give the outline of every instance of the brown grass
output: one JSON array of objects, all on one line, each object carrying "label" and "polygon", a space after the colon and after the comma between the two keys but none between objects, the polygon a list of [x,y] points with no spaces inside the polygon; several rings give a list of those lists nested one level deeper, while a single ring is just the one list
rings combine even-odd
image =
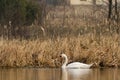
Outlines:
[{"label": "brown grass", "polygon": [[23,40],[21,41],[17,39],[15,40],[6,40],[1,38],[0,41],[0,65],[1,67],[5,66],[12,67],[22,67],[26,66],[39,67],[60,67],[61,65],[61,60],[59,56],[60,56],[61,52],[63,52],[68,55],[69,61],[69,62],[78,61],[86,63],[97,63],[96,67],[97,66],[108,67],[115,67],[120,66],[120,54],[119,39],[120,41],[119,35],[111,36],[101,36],[98,41],[96,37],[92,34],[87,34],[83,36],[71,37],[57,37],[56,39],[52,39],[40,40],[41,39],[33,40]]},{"label": "brown grass", "polygon": [[[85,63],[96,63],[95,67],[120,67],[120,27],[119,29],[120,24],[115,23],[114,20],[111,22],[107,21],[107,19],[102,17],[105,17],[105,15],[96,15],[100,12],[97,13],[97,12],[85,17],[86,16],[79,17],[79,15],[75,15],[68,10],[72,8],[66,8],[66,15],[63,15],[63,11],[60,11],[59,7],[56,11],[51,11],[51,15],[53,14],[57,14],[55,18],[49,15],[44,24],[44,26],[40,26],[37,24],[29,26],[27,26],[26,30],[24,30],[21,34],[23,38],[29,39],[29,40],[21,39],[13,39],[9,40],[9,35],[11,36],[8,29],[1,29],[0,35],[1,35],[5,38],[0,38],[0,66],[3,67],[54,67],[60,67],[62,62],[59,56],[60,56],[61,52],[63,52],[68,55],[69,61],[69,62],[78,61]],[[19,38],[19,35],[15,35],[18,37],[15,38]],[[1,26],[0,26],[1,28],[5,28]],[[57,12],[59,11],[62,13]],[[32,36],[32,40],[30,40],[31,39]]]}]

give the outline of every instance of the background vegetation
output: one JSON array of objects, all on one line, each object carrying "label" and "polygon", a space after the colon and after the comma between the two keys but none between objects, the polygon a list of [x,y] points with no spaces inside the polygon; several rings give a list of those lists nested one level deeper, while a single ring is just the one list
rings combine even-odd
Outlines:
[{"label": "background vegetation", "polygon": [[38,67],[60,67],[62,63],[62,59],[59,57],[61,53],[66,53],[69,59],[69,62],[78,61],[85,63],[96,63],[95,67],[120,67],[120,30],[119,5],[114,5],[110,3],[112,2],[108,2],[109,6],[98,5],[88,6],[90,5],[82,6],[71,6],[66,3],[65,5],[64,1],[62,2],[58,2],[61,0],[59,0],[52,5],[51,2],[45,3],[45,1],[43,0],[39,2],[27,0],[0,0],[0,37],[1,35],[0,42],[0,66],[3,67],[23,67],[27,66]]},{"label": "background vegetation", "polygon": [[23,25],[28,23],[31,24],[36,18],[36,14],[38,13],[38,9],[39,9],[38,5],[35,5],[35,3],[30,1],[22,0],[1,0],[0,3],[0,12],[1,10],[0,19],[0,23],[3,24],[9,24],[9,21],[13,22],[10,24],[15,26],[18,25]]},{"label": "background vegetation", "polygon": [[38,20],[37,17],[41,17],[42,13],[42,7],[44,7],[40,4],[39,6],[35,1],[27,0],[0,0],[0,29],[2,33],[1,34],[1,35],[8,36],[9,38],[13,37],[11,38],[16,38],[16,36],[21,36],[22,34],[22,33],[26,32],[26,28],[28,28],[23,26],[27,25],[31,25],[35,20],[39,21],[40,23],[40,19]]}]

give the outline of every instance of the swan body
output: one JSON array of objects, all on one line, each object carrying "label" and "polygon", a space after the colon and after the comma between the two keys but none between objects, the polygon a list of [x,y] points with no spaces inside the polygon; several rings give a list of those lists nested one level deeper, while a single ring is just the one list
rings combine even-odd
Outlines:
[{"label": "swan body", "polygon": [[78,62],[74,62],[72,63],[67,65],[67,68],[79,68],[86,69],[90,68],[93,64],[86,64]]},{"label": "swan body", "polygon": [[65,61],[63,65],[62,64],[62,68],[75,68],[84,69],[88,69],[94,64],[86,64],[78,62],[74,62],[67,65],[68,61],[68,59],[66,55],[65,54],[61,54],[62,57],[65,58]]}]

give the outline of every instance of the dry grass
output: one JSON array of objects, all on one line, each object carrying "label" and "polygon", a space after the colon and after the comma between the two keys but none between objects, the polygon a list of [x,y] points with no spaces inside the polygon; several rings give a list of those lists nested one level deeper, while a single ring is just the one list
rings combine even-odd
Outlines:
[{"label": "dry grass", "polygon": [[111,36],[101,36],[98,41],[96,37],[92,34],[87,34],[83,36],[71,37],[66,37],[60,38],[62,37],[57,37],[56,39],[52,39],[40,40],[39,39],[35,40],[21,40],[23,41],[17,40],[6,40],[1,38],[0,41],[0,66],[17,67],[31,66],[34,67],[60,67],[61,64],[60,53],[63,52],[68,55],[69,61],[69,62],[76,61],[78,61],[86,63],[92,63],[96,62],[98,64],[95,66],[110,67],[110,66],[115,67],[120,66],[120,54],[119,39],[120,41],[119,35]]},{"label": "dry grass", "polygon": [[[63,15],[63,10],[62,12],[60,7],[60,10],[58,7],[58,10],[51,12],[48,16],[44,24],[44,26],[40,26],[37,24],[29,26],[28,25],[26,31],[21,32],[21,35],[28,39],[32,37],[33,40],[15,39],[9,40],[5,37],[9,37],[9,33],[8,29],[1,29],[2,32],[0,34],[5,38],[0,38],[0,66],[3,67],[23,67],[27,66],[34,67],[60,67],[61,65],[61,60],[59,56],[60,56],[61,52],[63,52],[68,55],[69,61],[69,62],[78,61],[85,63],[98,63],[94,66],[99,67],[120,67],[120,27],[119,29],[120,24],[117,24],[113,22],[109,23],[106,18],[101,18],[102,15],[102,17],[106,16],[101,14],[101,16],[96,13],[92,13],[92,14],[86,17],[84,15],[81,19],[78,14],[73,14],[68,10],[70,9],[71,11],[71,8],[66,9],[66,15]],[[52,18],[51,14],[58,14],[53,16],[53,18]],[[61,13],[57,12],[61,10]],[[1,26],[0,26],[1,28],[5,28]],[[68,15],[69,13],[69,16],[65,16]]]}]

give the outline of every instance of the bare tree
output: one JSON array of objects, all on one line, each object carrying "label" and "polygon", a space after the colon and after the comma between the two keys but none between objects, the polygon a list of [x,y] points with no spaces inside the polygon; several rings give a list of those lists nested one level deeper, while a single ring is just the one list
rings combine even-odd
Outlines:
[{"label": "bare tree", "polygon": [[63,4],[62,2],[64,12],[63,15],[63,22],[62,26],[66,25],[65,24],[65,17],[66,11],[65,13],[66,5],[66,0],[63,0]]},{"label": "bare tree", "polygon": [[113,1],[112,0],[108,0],[109,4],[108,9],[109,10],[108,13],[108,19],[110,20],[112,17],[112,9]]},{"label": "bare tree", "polygon": [[119,18],[118,9],[118,2],[119,1],[115,0],[115,19],[117,23],[118,21],[118,16]]},{"label": "bare tree", "polygon": [[96,5],[96,0],[93,0],[93,5]]}]

